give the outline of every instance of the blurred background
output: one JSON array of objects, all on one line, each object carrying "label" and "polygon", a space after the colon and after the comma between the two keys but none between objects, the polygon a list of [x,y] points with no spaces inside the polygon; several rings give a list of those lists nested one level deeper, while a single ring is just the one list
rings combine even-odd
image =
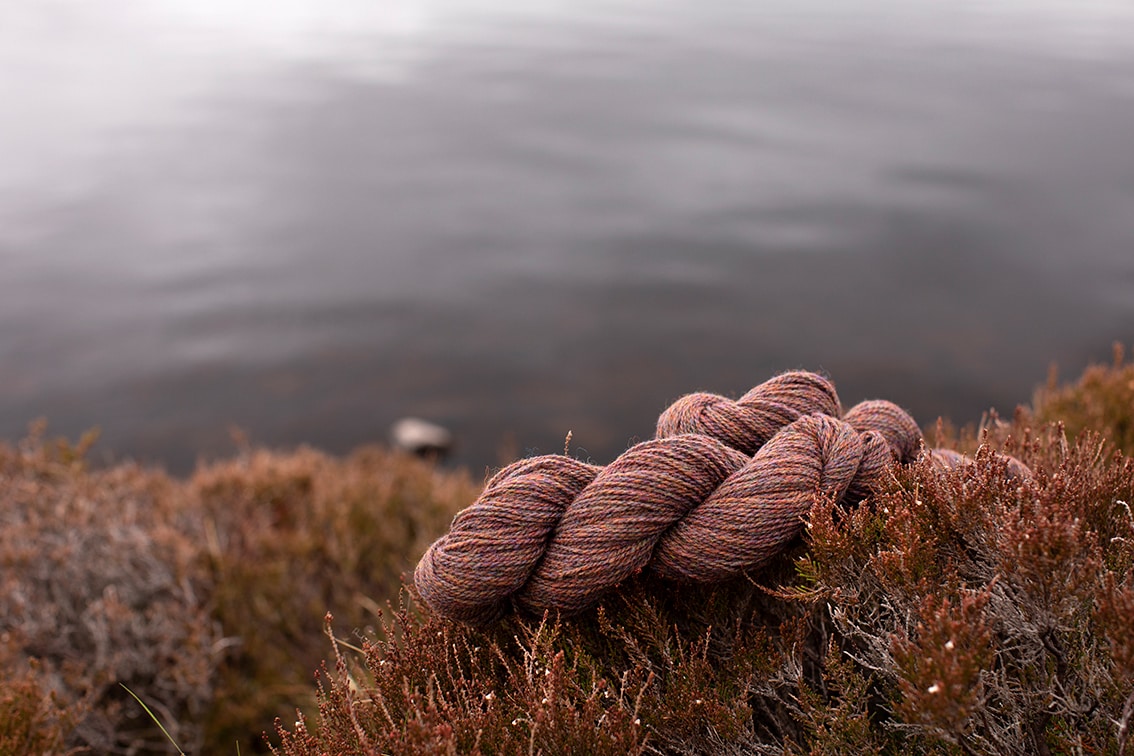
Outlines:
[{"label": "blurred background", "polygon": [[307,442],[337,452],[384,437],[394,419],[413,414],[450,427],[459,441],[453,461],[482,469],[510,453],[558,452],[569,429],[574,451],[604,463],[634,440],[651,436],[656,415],[676,396],[699,388],[735,396],[783,369],[827,371],[846,404],[874,395],[898,401],[926,425],[940,415],[970,422],[991,405],[1009,413],[1057,362],[1070,377],[1091,359],[1107,360],[1112,341],[1134,341],[1134,4],[1126,0],[382,0],[42,0],[0,5],[0,437],[15,440],[41,415],[55,434],[102,428],[101,454],[189,470],[197,458],[231,454],[230,424],[267,446]]}]

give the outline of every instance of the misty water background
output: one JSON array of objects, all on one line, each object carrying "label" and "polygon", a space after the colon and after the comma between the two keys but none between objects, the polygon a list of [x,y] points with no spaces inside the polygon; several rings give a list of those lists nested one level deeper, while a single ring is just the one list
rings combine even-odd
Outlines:
[{"label": "misty water background", "polygon": [[970,422],[991,404],[1010,412],[1058,361],[1067,376],[1134,335],[1134,3],[1033,0],[801,0],[677,2],[673,0],[155,0],[109,3],[57,0],[0,7],[0,438],[19,439],[31,419],[45,415],[57,434],[101,427],[103,458],[132,457],[186,471],[197,457],[231,453],[230,424],[268,446],[308,442],[336,452],[383,438],[393,419],[422,415],[457,431],[459,464],[494,465],[501,450],[556,452],[572,429],[574,452],[605,463],[634,439],[650,437],[658,411],[679,394],[702,388],[736,396],[779,370],[801,367],[830,373],[846,405],[872,395],[898,401],[927,424],[940,414]]}]

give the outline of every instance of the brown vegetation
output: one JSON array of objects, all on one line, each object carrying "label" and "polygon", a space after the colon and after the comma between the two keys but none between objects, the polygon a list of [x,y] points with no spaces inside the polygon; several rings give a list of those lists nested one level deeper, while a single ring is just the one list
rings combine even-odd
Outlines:
[{"label": "brown vegetation", "polygon": [[338,460],[307,448],[285,454],[251,450],[238,459],[202,467],[186,486],[196,512],[210,576],[210,605],[225,634],[225,651],[217,672],[217,693],[207,721],[211,742],[229,746],[236,741],[262,747],[261,733],[271,728],[274,717],[312,698],[312,674],[327,653],[321,618],[328,610],[343,618],[345,627],[361,632],[376,621],[379,600],[395,595],[420,554],[447,526],[455,512],[475,499],[475,487],[465,474],[441,473],[419,459],[370,447]]},{"label": "brown vegetation", "polygon": [[78,445],[44,439],[41,425],[17,447],[0,446],[0,680],[0,754],[58,753],[60,743],[104,753],[170,753],[169,741],[119,684],[124,683],[147,703],[185,752],[245,753],[265,749],[262,734],[279,714],[314,699],[310,676],[326,653],[321,616],[330,609],[361,630],[373,621],[374,599],[396,594],[401,580],[431,539],[442,533],[455,511],[471,501],[476,491],[466,474],[442,473],[420,460],[378,449],[363,449],[340,461],[306,448],[284,454],[250,450],[233,460],[204,465],[185,483],[129,464],[91,471],[82,458],[89,439]]},{"label": "brown vegetation", "polygon": [[324,671],[317,722],[282,726],[280,754],[295,756],[323,753],[601,753],[851,753],[1032,754],[1129,752],[1134,669],[1129,666],[1134,639],[1134,520],[1126,503],[1134,497],[1134,464],[1091,435],[1069,445],[1056,429],[1029,440],[1025,428],[1014,428],[1023,442],[1012,448],[1036,473],[1028,482],[1009,477],[1005,461],[986,447],[969,468],[943,471],[926,460],[900,472],[864,505],[848,512],[824,503],[812,509],[806,543],[755,578],[705,591],[637,581],[598,609],[568,620],[512,621],[482,630],[400,610],[355,664],[340,652],[335,670]]},{"label": "brown vegetation", "polygon": [[1084,431],[1089,430],[1101,434],[1129,456],[1134,454],[1134,363],[1125,362],[1125,349],[1117,342],[1113,348],[1112,365],[1098,364],[1088,367],[1074,384],[1059,386],[1056,369],[1052,369],[1046,386],[1037,391],[1033,401],[1035,422],[1040,425],[1052,422],[1062,422],[1070,438],[1075,438]]},{"label": "brown vegetation", "polygon": [[[18,448],[0,448],[0,558],[4,580],[0,585],[0,627],[9,669],[22,676],[23,707],[43,706],[53,696],[63,709],[56,715],[44,715],[44,722],[62,729],[79,710],[83,715],[66,741],[106,753],[137,751],[151,741],[153,733],[119,683],[145,693],[152,708],[171,723],[171,731],[188,748],[200,748],[203,736],[201,721],[214,696],[214,647],[221,635],[204,602],[207,584],[195,543],[190,539],[183,490],[163,475],[124,465],[101,471],[88,470],[81,456],[90,439],[77,446],[43,440],[41,427]],[[25,677],[20,670],[30,658],[40,667]],[[19,688],[8,688],[8,696],[20,696]]]},{"label": "brown vegetation", "polygon": [[[921,753],[1134,754],[1134,464],[1114,448],[1134,451],[1134,367],[1121,361],[1087,371],[1074,387],[1048,387],[1010,423],[991,418],[979,433],[945,440],[975,453],[974,465],[945,472],[924,461],[899,471],[858,509],[815,505],[804,540],[758,573],[705,591],[639,577],[583,615],[468,627],[429,616],[401,586],[401,577],[477,491],[468,477],[374,448],[337,460],[306,448],[283,454],[245,448],[235,459],[204,465],[186,482],[128,464],[95,471],[83,461],[84,446],[46,440],[40,428],[17,447],[0,446],[0,753],[171,753],[171,745],[118,683],[123,682],[148,703],[186,753],[247,752],[266,747],[259,734],[279,716],[276,752],[286,756],[331,753]],[[993,450],[1005,444],[1034,471],[1029,480],[1013,479]],[[310,675],[330,653],[316,688]]]}]

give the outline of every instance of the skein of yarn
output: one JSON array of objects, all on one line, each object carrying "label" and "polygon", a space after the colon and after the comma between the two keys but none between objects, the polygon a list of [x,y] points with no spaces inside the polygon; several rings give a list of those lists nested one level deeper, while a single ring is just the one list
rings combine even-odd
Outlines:
[{"label": "skein of yarn", "polygon": [[[852,504],[862,500],[894,464],[911,463],[924,444],[914,419],[890,401],[863,401],[844,414],[832,382],[814,373],[792,372],[773,377],[735,401],[709,393],[686,394],[660,415],[655,438],[633,446],[604,468],[556,454],[519,460],[491,477],[477,501],[455,517],[449,533],[432,544],[417,566],[413,581],[423,600],[438,614],[460,621],[485,623],[516,609],[537,615],[548,609],[569,613],[583,610],[631,576],[646,570],[666,580],[700,583],[718,582],[757,568],[781,552],[800,534],[809,508],[823,497]],[[930,452],[941,466],[952,467],[965,459],[951,452]]]}]

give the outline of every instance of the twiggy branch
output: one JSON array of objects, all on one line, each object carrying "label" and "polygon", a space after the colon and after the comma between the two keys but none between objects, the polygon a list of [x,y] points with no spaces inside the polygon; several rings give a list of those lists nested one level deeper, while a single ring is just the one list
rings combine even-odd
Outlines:
[{"label": "twiggy branch", "polygon": [[1118,753],[1121,755],[1126,753],[1126,746],[1130,732],[1129,728],[1132,717],[1134,717],[1134,690],[1125,702],[1121,719],[1118,723]]}]

